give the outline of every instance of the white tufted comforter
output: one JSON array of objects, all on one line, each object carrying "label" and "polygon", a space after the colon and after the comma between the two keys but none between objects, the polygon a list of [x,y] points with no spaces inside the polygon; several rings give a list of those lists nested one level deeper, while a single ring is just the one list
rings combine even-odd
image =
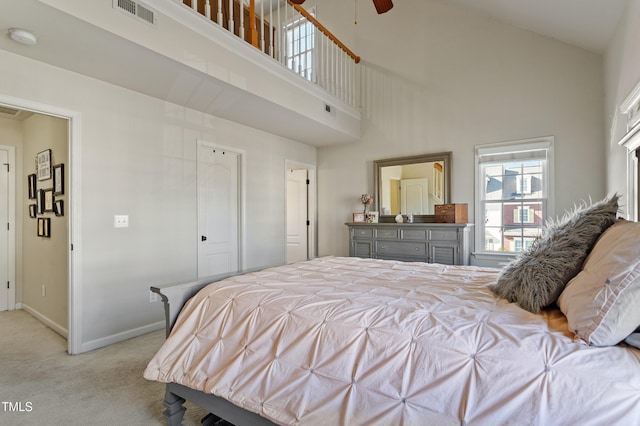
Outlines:
[{"label": "white tufted comforter", "polygon": [[353,258],[326,257],[230,278],[207,286],[185,305],[169,338],[148,365],[144,375],[147,379],[175,383],[219,396],[281,424],[324,425],[640,425],[640,351],[623,345],[595,349],[575,342],[559,309],[535,315],[495,297],[486,286],[496,279],[498,270]]}]

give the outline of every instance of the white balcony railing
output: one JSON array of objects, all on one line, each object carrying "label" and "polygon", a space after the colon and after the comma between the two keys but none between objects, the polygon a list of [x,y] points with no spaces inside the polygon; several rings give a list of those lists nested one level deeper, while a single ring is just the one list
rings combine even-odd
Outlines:
[{"label": "white balcony railing", "polygon": [[340,100],[355,108],[360,108],[360,76],[359,57],[352,52],[313,16],[313,11],[309,11],[286,0],[182,0],[183,5],[202,15],[213,23],[241,38],[298,75],[317,85]]}]

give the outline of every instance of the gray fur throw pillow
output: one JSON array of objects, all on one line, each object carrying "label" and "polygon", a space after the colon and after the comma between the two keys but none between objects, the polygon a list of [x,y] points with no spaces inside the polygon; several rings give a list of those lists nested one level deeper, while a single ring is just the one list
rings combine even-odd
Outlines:
[{"label": "gray fur throw pillow", "polygon": [[599,236],[610,226],[614,224],[618,210],[619,195],[615,194],[610,198],[588,205],[584,204],[575,207],[573,211],[566,213],[560,220],[547,220],[541,235],[528,250],[522,252],[503,269],[496,283],[490,287],[496,295],[509,301],[514,302],[524,309],[535,313],[555,302],[568,282],[580,271],[585,260]]}]

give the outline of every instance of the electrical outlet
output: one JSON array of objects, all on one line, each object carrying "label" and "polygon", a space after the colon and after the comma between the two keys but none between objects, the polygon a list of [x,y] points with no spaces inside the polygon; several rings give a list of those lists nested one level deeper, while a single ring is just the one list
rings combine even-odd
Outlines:
[{"label": "electrical outlet", "polygon": [[149,291],[149,303],[153,303],[160,302],[161,300],[160,295],[150,290]]},{"label": "electrical outlet", "polygon": [[44,285],[42,285],[42,297],[45,297],[46,295],[46,286]]},{"label": "electrical outlet", "polygon": [[128,215],[114,215],[114,227],[117,228],[127,228],[129,225],[129,219]]}]

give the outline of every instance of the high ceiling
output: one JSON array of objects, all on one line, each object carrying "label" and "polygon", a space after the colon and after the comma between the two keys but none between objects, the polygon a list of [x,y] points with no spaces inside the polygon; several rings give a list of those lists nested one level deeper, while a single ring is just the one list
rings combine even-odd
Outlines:
[{"label": "high ceiling", "polygon": [[604,53],[613,35],[627,4],[629,0],[447,0],[448,2],[462,6],[479,13],[530,31],[544,35],[587,50],[599,53]]},{"label": "high ceiling", "polygon": [[[0,16],[0,48],[81,73],[159,98],[231,119],[236,119],[228,107],[211,110],[211,105],[201,106],[193,104],[194,100],[175,99],[175,92],[165,93],[162,88],[172,87],[166,82],[172,82],[188,73],[195,82],[205,78],[194,70],[187,70],[168,60],[143,49],[136,48],[134,44],[75,19],[36,0],[0,0],[2,12]],[[603,53],[609,44],[629,0],[439,0],[472,10],[477,13],[598,53]],[[41,37],[37,46],[25,47],[10,40],[6,30],[11,27],[20,27],[33,30]],[[134,57],[138,58],[141,78],[122,72],[121,63]],[[295,120],[286,121],[300,123],[300,131],[284,136],[303,140],[311,124],[296,115]],[[263,116],[266,124],[279,129],[277,108],[270,108],[274,113],[274,117]],[[410,6],[411,1],[426,1],[422,0],[396,0],[394,10]],[[215,87],[215,94],[222,91],[236,98],[247,95],[231,94],[228,87]],[[324,134],[321,129],[317,129],[317,134],[329,139],[337,136]],[[96,57],[96,49],[104,53]],[[246,111],[242,110],[239,114],[246,117]],[[148,75],[155,75],[156,79],[149,79]],[[179,93],[191,93],[187,90]],[[208,80],[209,85],[216,85]]]}]

